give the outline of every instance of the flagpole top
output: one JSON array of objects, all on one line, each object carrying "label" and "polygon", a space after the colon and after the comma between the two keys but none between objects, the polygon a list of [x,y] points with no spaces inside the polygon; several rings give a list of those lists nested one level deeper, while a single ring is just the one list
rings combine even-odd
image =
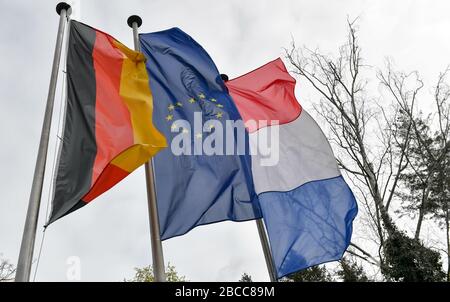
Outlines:
[{"label": "flagpole top", "polygon": [[66,10],[67,15],[69,15],[71,10],[71,6],[68,4],[64,2],[61,2],[56,5],[56,12],[57,12],[59,16],[60,14],[63,9]]},{"label": "flagpole top", "polygon": [[133,27],[133,23],[137,23],[137,27],[140,27],[142,24],[142,20],[139,16],[135,15],[130,16],[127,20],[127,24],[132,28]]}]

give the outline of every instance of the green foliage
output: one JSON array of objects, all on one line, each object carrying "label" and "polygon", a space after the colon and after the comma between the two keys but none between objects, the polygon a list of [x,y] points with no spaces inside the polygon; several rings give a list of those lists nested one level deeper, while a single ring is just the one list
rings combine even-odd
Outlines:
[{"label": "green foliage", "polygon": [[344,282],[367,282],[371,281],[367,276],[364,271],[362,266],[355,262],[350,259],[344,257],[340,262],[340,268],[336,273],[339,278]]},{"label": "green foliage", "polygon": [[[14,279],[16,269],[15,268],[8,260],[0,258],[0,282],[2,282],[13,281]],[[0,255],[1,257],[1,253]]]},{"label": "green foliage", "polygon": [[424,282],[443,281],[446,275],[442,270],[442,264],[440,260],[440,254],[437,252],[425,247],[420,241],[409,237],[402,232],[396,230],[385,242],[385,256],[384,263],[381,268],[383,274],[388,280],[408,282]]},{"label": "green foliage", "polygon": [[[154,275],[152,266],[145,266],[147,267],[139,268],[135,268],[135,275],[133,278],[129,280],[124,280],[127,282],[154,282]],[[169,263],[167,267],[166,268],[166,278],[168,282],[184,282],[188,281],[185,276],[180,276],[177,272],[174,266]]]},{"label": "green foliage", "polygon": [[240,280],[237,282],[253,282],[251,276],[246,273],[242,273],[244,274],[242,275]]},{"label": "green foliage", "polygon": [[[442,153],[443,149],[442,143],[445,139],[438,133],[433,134],[429,127],[432,122],[430,117],[425,118],[421,115],[413,119],[414,127],[409,134],[408,160],[409,164],[406,170],[401,174],[400,179],[405,186],[407,190],[397,194],[402,199],[402,209],[396,212],[402,215],[408,215],[414,219],[420,208],[424,213],[436,218],[442,224],[442,219],[445,215],[444,213],[447,206],[447,201],[450,197],[450,192],[448,189],[450,182],[450,168],[448,164],[450,160],[450,148],[447,148],[446,155]],[[407,130],[411,122],[410,118],[404,111],[400,111],[395,124],[398,137],[405,138],[408,132]],[[426,202],[423,201],[426,196]]]},{"label": "green foliage", "polygon": [[[279,281],[286,282],[331,282],[338,281],[333,278],[332,274],[328,271],[324,265],[320,266],[318,265],[306,269],[289,275],[281,280]],[[343,258],[340,262],[340,268],[335,272],[335,276],[340,280],[344,282],[367,282],[371,281],[367,276],[362,266],[357,263],[349,258]]]},{"label": "green foliage", "polygon": [[[440,254],[424,246],[419,237],[421,225],[426,215],[436,220],[440,226],[446,229],[446,225],[448,213],[448,201],[450,197],[450,169],[449,165],[450,157],[450,150],[445,142],[448,138],[443,137],[439,132],[434,133],[429,129],[432,122],[431,116],[423,117],[421,113],[415,117],[411,117],[411,113],[401,109],[394,123],[395,135],[408,143],[407,164],[399,179],[404,186],[404,190],[396,194],[401,199],[401,208],[396,211],[401,216],[406,215],[412,218],[417,218],[417,224],[415,236],[411,238],[401,231],[396,229],[384,242],[384,259],[381,271],[388,280],[399,281],[443,281],[445,274],[442,269]],[[399,150],[404,146],[399,146]]]},{"label": "green foliage", "polygon": [[325,267],[326,266],[313,266],[308,268],[294,273],[289,275],[281,280],[279,281],[290,282],[329,282],[333,281],[333,280],[330,274]]}]

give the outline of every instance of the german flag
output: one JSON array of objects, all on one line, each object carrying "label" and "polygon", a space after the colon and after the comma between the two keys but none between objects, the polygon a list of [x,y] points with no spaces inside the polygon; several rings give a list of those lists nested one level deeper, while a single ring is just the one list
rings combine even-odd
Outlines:
[{"label": "german flag", "polygon": [[71,21],[69,43],[67,57],[67,102],[64,132],[57,173],[55,181],[51,215],[47,225],[88,203],[98,196],[112,187],[134,170],[146,162],[160,150],[167,146],[166,139],[155,127],[152,120],[153,100],[143,54],[129,49],[109,35],[79,22]]}]

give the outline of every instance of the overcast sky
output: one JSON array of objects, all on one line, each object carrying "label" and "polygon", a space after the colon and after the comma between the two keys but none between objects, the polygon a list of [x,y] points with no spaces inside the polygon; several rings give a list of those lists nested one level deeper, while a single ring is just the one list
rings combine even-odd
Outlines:
[{"label": "overcast sky", "polygon": [[[399,68],[405,70],[419,70],[427,85],[431,85],[439,72],[450,62],[450,4],[449,0],[419,1],[331,1],[264,1],[260,0],[246,1],[155,0],[149,1],[80,1],[75,7],[73,18],[109,33],[132,48],[132,33],[125,21],[130,14],[139,14],[144,21],[139,31],[148,32],[179,27],[196,39],[209,53],[221,72],[228,74],[231,78],[247,72],[283,54],[282,47],[288,47],[292,36],[299,45],[306,45],[311,48],[320,47],[325,53],[334,52],[345,39],[347,18],[359,17],[360,40],[366,65],[381,66],[386,55],[392,57]],[[0,0],[0,143],[0,256],[16,264],[23,229],[45,105],[58,22],[55,6],[58,1],[16,1]],[[76,256],[81,260],[81,281],[120,281],[133,275],[133,268],[151,264],[151,256],[144,173],[142,167],[91,204],[51,225],[47,231],[36,281],[66,281],[67,257]],[[268,277],[263,256],[254,222],[235,223],[225,222],[196,228],[185,236],[167,240],[163,244],[165,261],[175,265],[178,271],[192,281],[237,281],[245,271],[256,281],[267,281]],[[61,95],[58,90],[54,116],[37,242],[39,246],[48,198],[49,181],[53,164]],[[296,96],[307,109],[316,101],[299,82]]]}]

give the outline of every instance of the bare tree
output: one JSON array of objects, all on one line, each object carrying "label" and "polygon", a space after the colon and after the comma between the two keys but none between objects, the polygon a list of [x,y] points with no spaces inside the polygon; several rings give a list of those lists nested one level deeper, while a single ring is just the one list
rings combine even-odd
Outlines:
[{"label": "bare tree", "polygon": [[[403,73],[394,73],[390,67],[387,73],[377,73],[381,83],[388,90],[395,101],[403,118],[400,124],[395,123],[397,132],[399,129],[408,132],[399,134],[407,139],[408,145],[413,144],[413,152],[403,152],[401,162],[405,162],[403,170],[407,168],[410,170],[405,174],[409,177],[410,181],[415,180],[418,184],[420,199],[418,203],[418,218],[414,238],[419,239],[424,217],[427,211],[427,206],[437,173],[447,159],[449,144],[449,100],[450,91],[448,85],[444,82],[449,69],[440,74],[434,96],[438,118],[439,130],[435,138],[431,138],[428,124],[432,123],[432,119],[428,118],[424,119],[421,115],[414,112],[415,106],[414,102],[417,95],[416,91],[414,91],[410,102],[407,100],[409,96],[403,93],[405,82],[410,76]],[[420,88],[423,87],[423,83],[418,77],[417,73],[413,73]],[[403,145],[396,140],[396,146],[401,149]],[[437,143],[437,148],[433,148],[433,143]],[[418,158],[411,158],[415,156]]]},{"label": "bare tree", "polygon": [[[364,64],[358,42],[355,22],[348,21],[349,34],[346,43],[339,48],[339,54],[334,58],[305,47],[298,48],[294,43],[286,51],[286,56],[293,68],[293,72],[308,83],[320,97],[320,103],[314,107],[317,113],[325,120],[330,132],[330,139],[333,144],[339,166],[346,174],[361,206],[364,211],[368,229],[375,236],[371,238],[378,248],[377,256],[354,242],[348,251],[353,255],[383,269],[388,254],[393,254],[395,244],[401,242],[403,250],[413,246],[417,248],[417,253],[408,257],[422,257],[427,253],[419,240],[421,225],[426,212],[425,208],[417,207],[417,225],[414,238],[415,242],[410,242],[396,223],[395,209],[399,205],[394,205],[405,188],[402,184],[402,177],[406,172],[414,174],[415,167],[410,157],[411,146],[419,143],[424,152],[428,152],[426,146],[426,142],[420,142],[417,105],[419,93],[425,85],[417,72],[403,73],[394,71],[392,63],[388,61],[383,71],[378,71],[374,77],[384,89],[374,97],[370,97],[369,81],[372,68]],[[442,143],[443,149],[448,148],[448,130],[449,121],[447,101],[450,89],[444,85],[445,73],[440,78],[435,98],[437,103],[442,137],[447,137]],[[423,180],[427,185],[423,187],[422,204],[426,204],[432,190],[432,186],[434,178],[434,170]],[[441,166],[447,152],[443,150],[438,154],[433,153],[433,158],[436,162],[436,168]],[[392,259],[388,259],[388,264],[392,266]],[[411,278],[419,278],[415,272]],[[438,266],[439,258],[437,262],[429,265]]]},{"label": "bare tree", "polygon": [[[422,113],[416,114],[406,110],[402,110],[403,116],[399,122],[400,128],[404,127],[405,120],[412,121],[412,130],[410,151],[407,155],[408,166],[401,179],[410,191],[399,195],[407,201],[406,208],[417,212],[417,220],[414,239],[419,239],[423,223],[426,216],[433,218],[445,231],[447,261],[449,266],[449,235],[449,231],[450,169],[449,165],[450,157],[450,88],[446,81],[449,70],[448,68],[439,75],[434,91],[434,100],[433,113],[424,117]],[[450,280],[450,265],[447,269],[447,280]]]}]

